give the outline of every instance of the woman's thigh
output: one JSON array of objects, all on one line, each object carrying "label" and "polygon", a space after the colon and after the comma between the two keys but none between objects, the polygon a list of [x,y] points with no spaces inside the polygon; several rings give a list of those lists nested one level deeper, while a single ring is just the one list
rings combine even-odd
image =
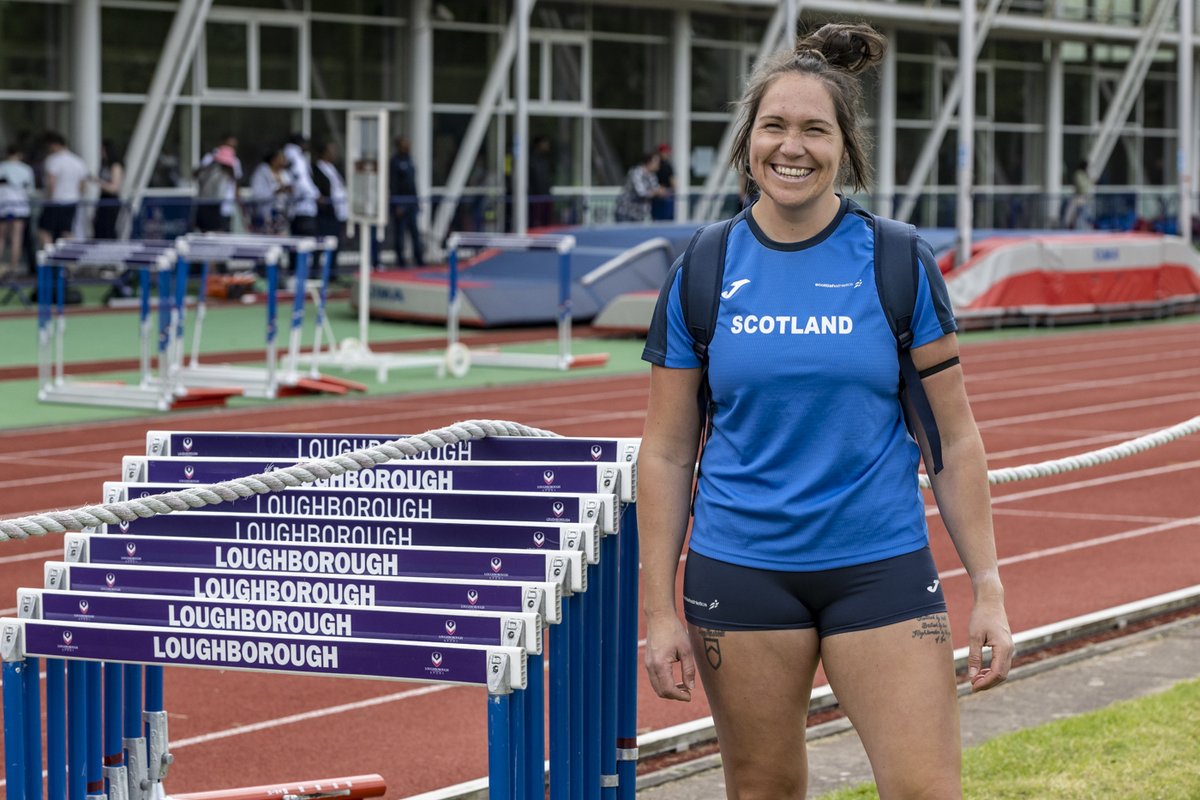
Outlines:
[{"label": "woman's thigh", "polygon": [[838,702],[853,723],[868,754],[882,798],[956,798],[961,796],[961,742],[950,630],[946,613],[935,613],[880,627],[826,636],[821,643],[822,663]]},{"label": "woman's thigh", "polygon": [[776,800],[801,799],[805,796],[807,777],[805,738],[808,708],[819,651],[817,633],[812,629],[752,631],[724,631],[688,625],[697,666],[714,719],[719,742],[729,798],[772,798]]}]

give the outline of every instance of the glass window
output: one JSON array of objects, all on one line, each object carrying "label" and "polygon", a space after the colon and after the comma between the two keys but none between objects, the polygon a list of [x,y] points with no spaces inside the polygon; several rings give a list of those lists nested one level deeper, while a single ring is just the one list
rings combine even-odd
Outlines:
[{"label": "glass window", "polygon": [[897,83],[896,114],[899,119],[924,120],[932,119],[932,107],[930,94],[931,78],[931,65],[925,62],[917,62],[898,58],[897,71]]},{"label": "glass window", "polygon": [[[592,88],[593,106],[597,108],[650,109],[658,108],[670,83],[669,55],[662,46],[648,43],[593,40],[593,63],[599,66],[592,71]],[[618,69],[599,65],[619,65]]]},{"label": "glass window", "polygon": [[299,50],[300,29],[294,26],[260,25],[258,29],[259,37],[259,89],[266,91],[287,91],[294,92],[299,90]]},{"label": "glass window", "polygon": [[741,51],[727,48],[713,48],[696,46],[692,48],[691,63],[692,90],[691,97],[691,110],[706,112],[725,112],[729,110],[729,103],[738,99],[742,75],[740,71]]},{"label": "glass window", "polygon": [[397,9],[397,4],[388,0],[310,0],[310,8],[313,13],[326,13],[347,14],[367,16],[384,16],[393,17],[404,10],[403,4]]},{"label": "glass window", "polygon": [[583,45],[574,44],[552,43],[550,47],[551,87],[551,100],[563,102],[582,102],[583,97],[582,93]]},{"label": "glass window", "polygon": [[1088,125],[1091,121],[1091,81],[1089,76],[1080,73],[1066,72],[1064,76],[1064,84],[1063,123],[1069,125]]},{"label": "glass window", "polygon": [[1146,78],[1142,88],[1141,101],[1143,106],[1142,121],[1143,127],[1163,129],[1174,127],[1174,119],[1176,115],[1176,110],[1174,100],[1175,90],[1175,81],[1151,77]]},{"label": "glass window", "polygon": [[625,33],[669,35],[672,29],[671,12],[662,10],[641,8],[633,6],[620,7],[595,5],[593,9],[593,29],[597,31]]},{"label": "glass window", "polygon": [[248,90],[247,27],[245,23],[213,22],[206,23],[205,37],[206,72],[206,84],[209,89],[219,89]]},{"label": "glass window", "polygon": [[302,116],[300,109],[295,108],[234,107],[208,106],[200,111],[200,133],[199,152],[204,153],[220,144],[220,137],[230,133],[238,139],[238,156],[242,163],[243,173],[243,184],[247,183],[253,170],[271,148],[282,146],[290,135],[301,130]]},{"label": "glass window", "polygon": [[591,155],[594,185],[622,185],[627,171],[637,164],[645,154],[651,151],[661,139],[659,122],[635,119],[594,119],[592,125],[593,146]]},{"label": "glass window", "polygon": [[507,15],[505,11],[509,3],[481,2],[477,0],[437,0],[433,4],[432,15],[434,19],[450,22],[501,23],[507,22]]},{"label": "glass window", "polygon": [[1146,136],[1143,142],[1143,182],[1148,185],[1159,186],[1171,186],[1176,184],[1178,175],[1176,154],[1177,144],[1177,138],[1173,136],[1160,137],[1154,136]]},{"label": "glass window", "polygon": [[397,30],[386,27],[320,22],[314,22],[311,39],[312,61],[311,93],[314,98],[323,99],[383,101],[396,101],[400,99],[403,77],[400,70],[406,66],[404,59],[397,59]]},{"label": "glass window", "polygon": [[0,100],[0,146],[16,143],[24,147],[26,160],[35,161],[42,155],[40,151],[42,134],[48,130],[55,130],[65,134],[69,133],[70,117],[70,107],[68,103],[49,102],[41,100]]},{"label": "glass window", "polygon": [[[548,44],[540,41],[531,41],[529,47],[528,70],[529,82],[527,96],[533,100],[543,100],[541,87],[542,73],[542,58]],[[514,63],[514,77],[515,75],[515,61]]]},{"label": "glass window", "polygon": [[66,35],[66,21],[67,6],[17,2],[1,2],[0,7],[0,90],[65,90],[69,88],[68,58],[63,46]]},{"label": "glass window", "polygon": [[994,119],[999,122],[1033,122],[1042,120],[1045,114],[1044,105],[1042,74],[1025,71],[997,69],[994,75],[995,104]]},{"label": "glass window", "polygon": [[320,145],[324,142],[332,142],[336,145],[337,155],[337,166],[344,175],[345,140],[346,128],[346,111],[342,109],[313,109],[311,113],[312,149],[314,154],[319,153]]},{"label": "glass window", "polygon": [[[189,106],[177,106],[161,148],[159,157],[149,181],[149,186],[156,188],[178,187],[190,180],[192,147],[190,122],[192,110]],[[101,129],[103,138],[111,139],[122,154],[127,149],[142,108],[142,104],[114,103],[104,103],[101,110]]]},{"label": "glass window", "polygon": [[141,94],[147,92],[161,56],[163,43],[166,38],[173,18],[170,13],[105,7],[101,9],[101,87],[103,92]]},{"label": "glass window", "polygon": [[477,103],[482,89],[490,71],[497,41],[494,35],[471,32],[434,30],[433,58],[438,67],[433,72],[433,100],[438,103]]},{"label": "glass window", "polygon": [[287,0],[216,0],[213,4],[214,10],[223,7],[248,8],[256,8],[282,10],[295,10],[294,3]]},{"label": "glass window", "polygon": [[557,30],[584,30],[587,26],[587,12],[583,4],[574,2],[551,2],[547,0],[541,0],[534,6],[531,23],[533,27]]},{"label": "glass window", "polygon": [[[1038,134],[1019,132],[996,131],[993,136],[994,150],[990,162],[993,166],[993,174],[985,181],[997,185],[1019,185],[1040,183],[1043,170],[1042,149],[1042,136]],[[982,174],[980,182],[984,182]]]},{"label": "glass window", "polygon": [[[432,185],[444,185],[447,181],[452,167],[462,145],[462,140],[471,121],[471,116],[463,114],[438,113],[433,115],[433,137],[432,146],[433,162],[431,175]],[[489,131],[480,147],[480,153],[485,160],[494,149],[496,121],[494,116],[489,125]],[[416,168],[419,172],[428,167],[417,163]]]}]

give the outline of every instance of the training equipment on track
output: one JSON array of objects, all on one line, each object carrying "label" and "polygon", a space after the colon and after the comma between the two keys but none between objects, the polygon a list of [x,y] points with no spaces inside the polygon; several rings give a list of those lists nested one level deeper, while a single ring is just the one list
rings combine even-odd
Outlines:
[{"label": "training equipment on track", "polygon": [[[583,796],[633,799],[636,757],[636,579],[620,583],[619,572],[637,576],[636,509],[621,498],[624,484],[633,498],[637,440],[555,439],[529,428],[532,438],[476,449],[489,438],[434,448],[427,435],[381,443],[326,460],[260,473],[275,456],[246,447],[256,441],[275,447],[314,449],[345,441],[340,435],[283,439],[257,434],[154,433],[146,442],[149,450],[238,443],[234,459],[130,458],[122,465],[124,475],[160,470],[222,477],[243,472],[212,488],[258,482],[308,467],[305,483],[332,469],[355,475],[364,458],[409,449],[456,458],[380,467],[382,475],[438,475],[479,486],[478,491],[361,491],[261,486],[268,494],[182,513],[104,524],[104,532],[66,534],[63,561],[45,564],[45,588],[19,591],[17,620],[0,620],[0,651],[4,658],[5,744],[8,796],[17,800],[40,796],[41,741],[39,669],[45,658],[47,767],[52,795],[77,800],[109,790],[109,798],[144,800],[159,796],[170,764],[161,665],[363,677],[484,686],[488,691],[489,791],[496,799],[544,796],[543,624],[561,626],[550,640],[550,796],[556,800]],[[176,483],[105,484],[108,507],[129,510],[161,505],[152,493],[164,488],[204,494],[208,488]],[[303,497],[305,501],[349,513],[328,517],[232,514],[240,502]],[[368,541],[327,543],[292,539],[288,523],[322,529],[319,535],[360,535]],[[374,504],[411,503],[421,519],[391,513],[356,516]],[[475,460],[488,449],[508,453],[505,464]],[[540,481],[537,491],[513,492],[503,487]],[[597,491],[565,492],[569,479]],[[239,538],[252,525],[265,535]],[[529,521],[491,522],[492,515]]]}]

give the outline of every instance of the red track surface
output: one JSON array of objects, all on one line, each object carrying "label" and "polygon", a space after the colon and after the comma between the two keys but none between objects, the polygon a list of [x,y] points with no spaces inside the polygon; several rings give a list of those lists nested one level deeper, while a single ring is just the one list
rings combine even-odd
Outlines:
[{"label": "red track surface", "polygon": [[[168,669],[166,689],[175,762],[166,781],[169,792],[183,792],[329,775],[378,772],[387,779],[389,797],[401,797],[482,776],[486,770],[485,702],[482,690],[381,682],[271,676],[203,670]],[[1194,436],[1106,466],[993,488],[996,530],[1014,632],[1200,583],[1200,437]],[[98,502],[101,481],[117,478],[121,455],[143,453],[146,428],[415,433],[471,418],[508,419],[569,435],[638,436],[641,430],[648,383],[646,375],[376,400],[347,400],[276,410],[179,414],[163,419],[0,434],[0,516],[8,517]],[[971,344],[963,348],[968,387],[994,469],[1090,451],[1189,419],[1200,409],[1200,323],[1063,334],[1019,341]],[[59,557],[60,541],[51,537],[0,544],[0,609],[11,616],[17,586],[41,586],[43,561]],[[968,583],[938,516],[930,510],[931,539],[949,602],[956,646],[962,646],[970,596]],[[638,729],[648,731],[708,715],[702,697],[689,705],[658,701],[641,681]]]}]

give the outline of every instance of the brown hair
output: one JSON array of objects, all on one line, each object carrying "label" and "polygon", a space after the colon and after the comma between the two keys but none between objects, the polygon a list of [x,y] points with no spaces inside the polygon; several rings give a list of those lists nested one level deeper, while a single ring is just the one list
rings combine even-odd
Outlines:
[{"label": "brown hair", "polygon": [[798,37],[794,48],[780,50],[757,65],[738,104],[740,115],[731,151],[730,162],[735,171],[747,177],[749,193],[757,188],[749,169],[749,149],[751,133],[762,99],[768,89],[780,75],[791,73],[813,76],[822,82],[832,99],[846,154],[845,179],[857,190],[864,190],[873,173],[868,154],[871,139],[860,123],[862,112],[862,87],[858,75],[881,62],[888,41],[880,32],[866,24],[830,23],[803,37]]}]

